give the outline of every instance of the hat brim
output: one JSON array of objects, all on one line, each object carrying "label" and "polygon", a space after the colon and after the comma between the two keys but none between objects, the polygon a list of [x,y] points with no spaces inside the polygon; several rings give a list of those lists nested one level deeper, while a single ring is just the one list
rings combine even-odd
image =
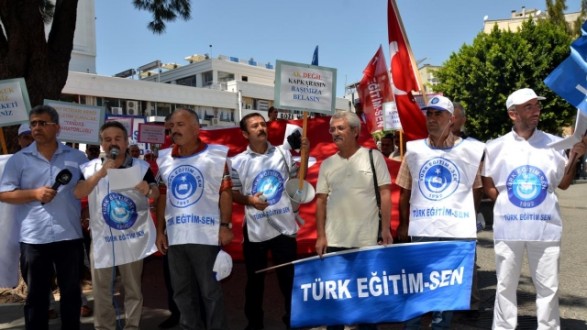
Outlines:
[{"label": "hat brim", "polygon": [[450,112],[451,111],[447,109],[439,106],[431,105],[430,106],[426,106],[420,109],[423,110],[428,110],[432,109],[433,110],[446,111]]}]

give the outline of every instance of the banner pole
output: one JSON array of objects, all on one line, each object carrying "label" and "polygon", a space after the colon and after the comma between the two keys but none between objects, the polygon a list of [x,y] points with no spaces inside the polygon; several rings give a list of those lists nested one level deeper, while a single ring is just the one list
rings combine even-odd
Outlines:
[{"label": "banner pole", "polygon": [[[308,150],[302,147],[301,151],[300,168],[298,178],[298,191],[301,192],[304,186],[304,180],[306,175],[308,160]],[[307,138],[308,113],[308,112],[304,110],[303,116],[302,139]]]}]

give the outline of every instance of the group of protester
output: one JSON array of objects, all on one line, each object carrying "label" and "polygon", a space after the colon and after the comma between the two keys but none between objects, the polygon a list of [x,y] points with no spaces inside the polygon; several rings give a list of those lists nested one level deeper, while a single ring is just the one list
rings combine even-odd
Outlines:
[{"label": "group of protester", "polygon": [[[20,222],[21,272],[29,288],[24,310],[26,329],[48,329],[49,279],[55,273],[61,294],[60,305],[62,329],[80,329],[80,281],[83,258],[80,198],[88,197],[90,231],[116,241],[112,230],[141,224],[144,247],[131,263],[117,260],[124,252],[93,239],[90,258],[93,286],[96,330],[118,328],[113,284],[117,266],[124,291],[125,329],[139,329],[143,302],[141,290],[142,259],[157,249],[166,256],[172,301],[177,307],[175,319],[183,329],[228,329],[224,297],[215,267],[221,248],[233,241],[232,202],[244,205],[243,252],[247,275],[245,298],[246,330],[264,329],[264,271],[270,254],[275,264],[287,264],[297,259],[298,205],[285,191],[286,180],[298,176],[299,166],[294,162],[290,146],[273,146],[268,140],[267,122],[259,112],[243,116],[239,127],[248,143],[246,150],[229,160],[227,147],[202,142],[198,115],[190,109],[177,109],[165,121],[173,145],[159,152],[155,174],[148,163],[130,155],[127,130],[120,122],[108,121],[99,130],[100,146],[107,156],[89,161],[82,152],[58,142],[59,115],[51,106],[37,106],[28,114],[33,143],[9,158],[0,182],[0,201],[17,205],[16,220]],[[494,236],[498,282],[494,310],[494,329],[514,329],[517,324],[516,291],[524,253],[528,252],[529,263],[537,293],[538,329],[559,329],[558,276],[562,222],[555,190],[567,188],[573,180],[575,162],[567,162],[564,152],[547,147],[559,138],[538,130],[542,98],[530,88],[515,91],[506,100],[507,113],[514,125],[511,132],[486,144],[452,131],[464,124],[462,109],[444,96],[433,97],[425,108],[428,138],[408,142],[395,184],[400,185],[398,242],[417,242],[477,239],[476,209],[482,191],[494,201]],[[398,158],[390,135],[381,144],[383,153],[360,146],[361,118],[352,112],[337,112],[331,117],[329,131],[338,151],[321,163],[316,190],[316,253],[321,256],[326,253],[395,242],[391,233],[391,177],[385,157]],[[283,323],[289,328],[293,279],[293,265],[277,268],[279,287],[285,301]],[[142,180],[131,189],[112,191],[109,173],[117,169],[135,170]],[[432,329],[450,329],[452,311],[436,311],[432,318]],[[456,212],[425,217],[414,209],[449,207]],[[305,137],[289,143],[307,153],[311,142]],[[586,152],[583,140],[572,147],[571,154],[581,157]],[[150,219],[149,200],[156,200],[156,229]],[[404,323],[406,329],[420,329],[421,318],[417,317]],[[360,324],[358,329],[376,329],[376,324]],[[344,325],[329,325],[327,329],[344,329]]]}]

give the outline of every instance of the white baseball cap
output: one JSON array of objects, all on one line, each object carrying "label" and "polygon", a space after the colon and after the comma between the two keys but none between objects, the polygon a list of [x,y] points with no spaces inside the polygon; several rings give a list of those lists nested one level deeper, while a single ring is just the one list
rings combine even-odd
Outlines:
[{"label": "white baseball cap", "polygon": [[454,113],[454,106],[451,100],[446,97],[442,96],[434,96],[433,98],[429,100],[427,106],[423,107],[422,110],[435,109],[433,110],[447,111],[452,114]]},{"label": "white baseball cap", "polygon": [[516,91],[509,95],[506,101],[506,109],[510,109],[513,106],[523,104],[533,99],[541,100],[545,100],[545,97],[537,95],[533,89],[527,88],[523,88]]},{"label": "white baseball cap", "polygon": [[220,281],[229,276],[231,272],[233,265],[232,259],[230,255],[223,250],[220,250],[217,256],[213,267],[213,271],[215,274],[217,281]]},{"label": "white baseball cap", "polygon": [[18,129],[18,136],[20,136],[22,134],[31,134],[31,130],[28,124],[26,123],[24,123],[20,125]]}]

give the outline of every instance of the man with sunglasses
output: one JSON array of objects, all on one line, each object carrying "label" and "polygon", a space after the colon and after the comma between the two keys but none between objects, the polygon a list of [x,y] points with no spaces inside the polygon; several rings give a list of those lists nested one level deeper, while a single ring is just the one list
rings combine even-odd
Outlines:
[{"label": "man with sunglasses", "polygon": [[[540,101],[546,99],[529,88],[522,88],[509,95],[506,101],[506,108],[513,125],[512,131],[505,135],[487,143],[483,175],[483,184],[486,195],[495,201],[493,230],[496,259],[497,284],[494,310],[493,329],[515,329],[517,325],[517,305],[516,294],[524,255],[527,250],[528,262],[536,291],[537,329],[560,329],[560,317],[558,297],[558,279],[560,264],[560,243],[562,231],[562,220],[555,188],[567,189],[574,179],[576,162],[569,162],[563,151],[557,151],[547,145],[561,139],[537,129],[542,107]],[[572,147],[571,154],[580,157],[586,153],[585,139]]]},{"label": "man with sunglasses", "polygon": [[[17,205],[16,219],[21,225],[20,235],[21,271],[28,286],[28,293],[24,308],[25,325],[27,330],[39,330],[48,329],[48,317],[49,301],[47,294],[50,290],[50,281],[55,269],[61,296],[60,303],[62,329],[80,329],[81,290],[79,285],[81,265],[83,261],[82,231],[79,218],[81,210],[80,201],[73,196],[73,189],[80,177],[79,166],[87,161],[84,154],[57,141],[57,136],[60,130],[58,113],[54,108],[44,105],[33,108],[29,114],[30,126],[35,142],[12,156],[7,162],[0,184],[0,201]],[[55,183],[57,174],[66,169],[71,172],[71,180],[66,184],[62,184],[58,187]]]}]

